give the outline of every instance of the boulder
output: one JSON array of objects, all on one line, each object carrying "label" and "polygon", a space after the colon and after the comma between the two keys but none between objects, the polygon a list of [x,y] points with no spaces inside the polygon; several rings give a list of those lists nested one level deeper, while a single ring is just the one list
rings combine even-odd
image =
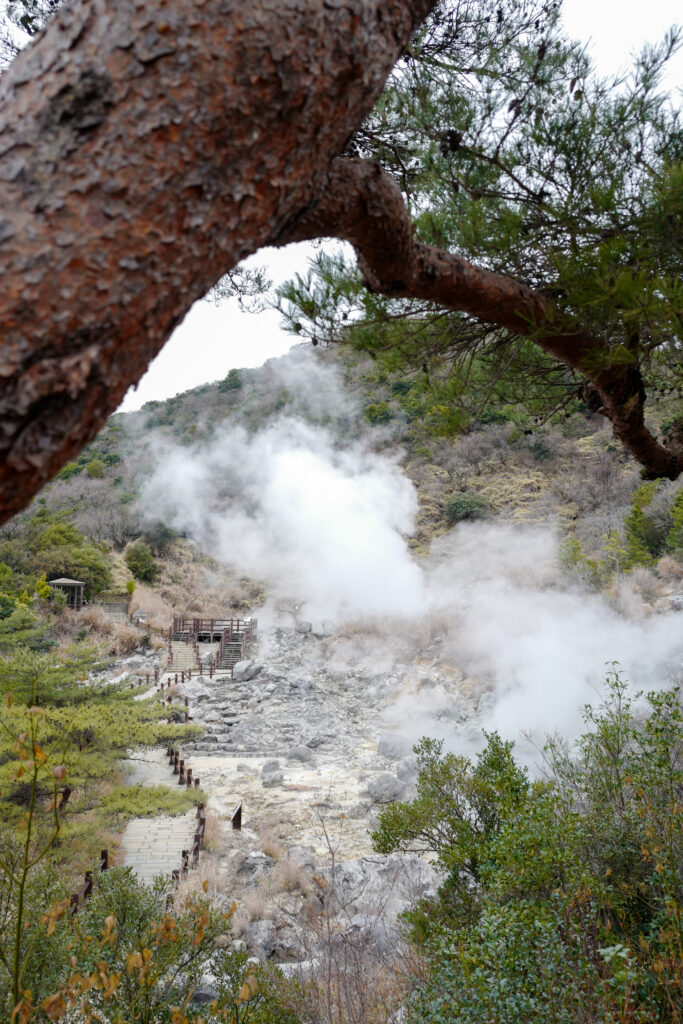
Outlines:
[{"label": "boulder", "polygon": [[383,952],[387,952],[396,948],[399,936],[396,926],[387,922],[382,914],[356,914],[351,918],[349,931],[362,938],[364,947],[370,945]]},{"label": "boulder", "polygon": [[271,788],[282,784],[284,780],[284,773],[280,770],[275,770],[266,774],[262,774],[261,779],[261,783],[264,788]]},{"label": "boulder", "polygon": [[297,619],[295,623],[295,629],[297,633],[306,634],[312,632],[312,623],[308,621],[300,619]]},{"label": "boulder", "polygon": [[246,855],[237,871],[237,876],[253,879],[268,873],[275,863],[274,859],[260,851],[251,851]]},{"label": "boulder", "polygon": [[406,784],[387,771],[371,778],[368,782],[368,790],[374,803],[384,804],[400,800],[404,797],[406,790]]},{"label": "boulder", "polygon": [[408,737],[398,733],[388,733],[380,737],[378,744],[378,753],[390,760],[398,760],[412,753],[413,741]]},{"label": "boulder", "polygon": [[399,914],[422,899],[433,896],[439,883],[439,877],[433,866],[417,855],[384,855],[374,854],[351,861],[341,862],[335,866],[334,883],[338,903],[343,906],[346,914],[374,916],[381,915],[388,926],[392,925]]},{"label": "boulder", "polygon": [[245,660],[236,663],[233,669],[233,677],[235,681],[248,681],[258,675],[262,670],[263,666],[251,660]]},{"label": "boulder", "polygon": [[313,871],[316,865],[314,854],[310,849],[302,846],[293,846],[287,849],[287,859],[300,868]]},{"label": "boulder", "polygon": [[295,960],[305,954],[299,936],[293,927],[286,927],[280,929],[277,933],[274,949],[274,954],[278,961],[286,960],[290,961]]},{"label": "boulder", "polygon": [[274,925],[272,921],[265,919],[250,922],[246,934],[248,944],[257,951],[261,959],[266,959],[272,956],[275,950],[276,940],[276,933]]},{"label": "boulder", "polygon": [[302,762],[308,762],[312,761],[313,757],[312,749],[308,746],[302,746],[299,745],[291,747],[287,754],[287,759]]},{"label": "boulder", "polygon": [[196,988],[194,988],[189,1000],[189,1006],[197,1006],[212,1002],[220,998],[218,991],[208,982],[203,979]]},{"label": "boulder", "polygon": [[417,759],[414,754],[410,754],[399,761],[396,767],[396,772],[399,779],[407,783],[413,782],[417,775]]}]

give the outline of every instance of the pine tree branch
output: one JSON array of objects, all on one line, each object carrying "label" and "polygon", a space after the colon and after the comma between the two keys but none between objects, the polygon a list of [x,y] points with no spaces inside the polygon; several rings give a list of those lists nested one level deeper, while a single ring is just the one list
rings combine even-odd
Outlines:
[{"label": "pine tree branch", "polygon": [[398,186],[377,162],[340,158],[334,161],[318,201],[284,231],[277,244],[329,235],[352,243],[368,289],[391,296],[424,300],[472,316],[482,322],[507,329],[536,343],[543,351],[582,374],[592,387],[594,408],[610,420],[615,434],[644,468],[648,477],[675,479],[683,470],[683,448],[676,441],[669,448],[651,433],[644,423],[645,390],[638,359],[627,362],[616,358],[606,340],[578,327],[569,327],[546,296],[516,279],[478,267],[461,257],[415,240],[414,230]]}]

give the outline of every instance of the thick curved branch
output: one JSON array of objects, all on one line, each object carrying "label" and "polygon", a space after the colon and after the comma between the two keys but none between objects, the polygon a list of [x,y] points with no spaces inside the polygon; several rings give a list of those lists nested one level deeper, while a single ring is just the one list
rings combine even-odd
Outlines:
[{"label": "thick curved branch", "polygon": [[375,102],[394,63],[435,0],[109,0],[70,0],[0,79],[0,521],[19,510],[60,467],[90,441],[192,305],[240,260],[280,237],[284,226],[313,203],[333,161]]},{"label": "thick curved branch", "polygon": [[280,243],[328,235],[348,241],[355,247],[366,284],[374,291],[393,296],[420,299],[471,315],[486,323],[505,328],[527,338],[556,359],[580,372],[591,384],[599,397],[598,408],[611,421],[615,435],[644,467],[648,476],[675,479],[683,470],[683,446],[667,448],[647,428],[644,421],[645,391],[638,363],[616,363],[604,339],[579,329],[568,330],[543,294],[507,276],[476,267],[463,258],[414,240],[414,230],[399,189],[377,162],[339,158],[333,164],[317,203],[283,233]]}]

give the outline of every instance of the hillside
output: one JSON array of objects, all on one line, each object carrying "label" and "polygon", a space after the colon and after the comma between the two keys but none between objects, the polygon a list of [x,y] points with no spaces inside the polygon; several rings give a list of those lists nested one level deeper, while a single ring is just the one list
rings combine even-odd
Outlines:
[{"label": "hillside", "polygon": [[[157,590],[168,606],[218,613],[243,611],[260,591],[236,573],[210,562],[201,568],[203,556],[180,545],[167,567],[164,560],[177,533],[193,538],[186,517],[175,515],[174,499],[188,503],[193,477],[186,467],[163,481],[162,493],[151,493],[149,483],[179,453],[219,450],[210,500],[220,497],[222,514],[228,514],[232,504],[244,512],[241,489],[250,485],[235,467],[252,442],[286,423],[305,424],[338,451],[354,446],[397,463],[416,489],[418,506],[414,521],[406,531],[411,548],[424,556],[432,539],[445,533],[458,521],[478,519],[557,527],[564,538],[580,542],[581,554],[572,556],[585,577],[595,576],[601,586],[615,577],[610,563],[595,571],[591,564],[616,560],[611,549],[625,543],[622,524],[640,483],[638,468],[614,439],[604,419],[575,405],[541,422],[522,404],[493,404],[481,410],[462,433],[449,436],[443,408],[420,380],[387,375],[366,359],[343,349],[300,347],[256,370],[233,370],[222,382],[207,384],[163,402],[149,402],[140,412],[113,416],[97,439],[43,491],[32,507],[66,516],[85,536],[117,553],[142,534],[162,558]],[[662,481],[648,497],[646,550],[621,558],[621,568],[652,567],[658,559],[671,554],[672,514],[680,485]],[[650,413],[659,426],[671,419],[678,409],[673,398],[661,398]],[[222,599],[208,585],[207,566],[221,578]],[[658,576],[677,573],[666,561]],[[15,521],[3,533],[10,537],[19,528]],[[234,464],[226,459],[226,448],[234,452]],[[207,557],[212,544],[202,545]]]}]

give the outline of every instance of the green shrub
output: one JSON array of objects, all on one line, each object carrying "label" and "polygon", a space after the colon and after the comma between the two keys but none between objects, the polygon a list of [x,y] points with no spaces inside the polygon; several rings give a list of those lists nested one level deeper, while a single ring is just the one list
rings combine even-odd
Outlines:
[{"label": "green shrub", "polygon": [[76,475],[80,474],[82,471],[82,467],[74,462],[67,462],[62,468],[57,475],[57,479],[67,480]]},{"label": "green shrub", "polygon": [[155,554],[162,554],[167,551],[174,542],[178,539],[179,535],[178,531],[164,523],[162,520],[156,520],[145,527],[141,538],[146,542]]},{"label": "green shrub", "polygon": [[666,549],[678,557],[683,557],[683,489],[679,491],[674,500],[671,511],[672,519],[672,525],[666,539]]},{"label": "green shrub", "polygon": [[241,389],[243,385],[242,379],[238,369],[231,369],[223,380],[218,383],[218,391],[222,393]]},{"label": "green shrub", "polygon": [[414,995],[406,1017],[410,1024],[581,1024],[588,1021],[627,1021],[639,1024],[680,1024],[680,979],[683,968],[683,875],[683,818],[681,814],[683,721],[679,689],[630,697],[624,684],[614,672],[608,677],[604,704],[584,709],[585,731],[573,747],[556,737],[544,748],[545,777],[533,783],[512,756],[512,745],[491,734],[484,752],[474,760],[443,753],[442,743],[425,739],[415,748],[418,759],[417,797],[409,803],[382,808],[373,841],[377,851],[427,849],[438,856],[445,879],[435,899],[424,901],[407,915],[414,940],[427,960],[426,983]]},{"label": "green shrub", "polygon": [[445,507],[446,518],[451,525],[466,520],[477,520],[485,518],[490,514],[491,509],[489,503],[483,496],[471,491],[461,491],[453,494],[447,499]]},{"label": "green shrub", "polygon": [[109,815],[118,815],[126,817],[153,817],[161,815],[173,816],[186,813],[198,803],[206,798],[206,794],[195,788],[176,787],[172,788],[162,785],[140,785],[117,787],[103,798],[100,803],[100,812]]},{"label": "green shrub", "polygon": [[365,408],[364,412],[366,420],[372,425],[375,426],[386,424],[392,419],[392,413],[386,401],[380,401],[380,402],[368,404]]},{"label": "green shrub", "polygon": [[105,466],[104,462],[100,459],[95,459],[86,464],[85,471],[86,475],[91,478],[101,478],[104,476]]},{"label": "green shrub", "polygon": [[152,582],[156,576],[158,567],[151,550],[148,544],[141,540],[138,540],[127,547],[125,554],[125,560],[128,567],[132,574],[139,580],[146,582]]}]

